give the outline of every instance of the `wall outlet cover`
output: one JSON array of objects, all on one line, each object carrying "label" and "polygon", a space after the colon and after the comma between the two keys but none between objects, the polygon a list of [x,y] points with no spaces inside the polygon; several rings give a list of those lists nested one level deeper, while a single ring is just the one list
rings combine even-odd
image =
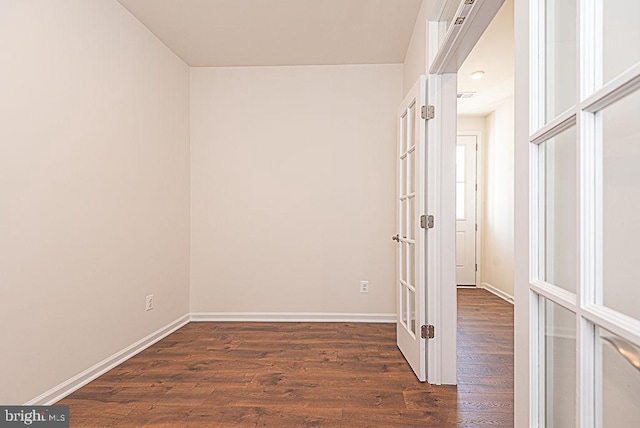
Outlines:
[{"label": "wall outlet cover", "polygon": [[145,306],[146,311],[149,311],[153,309],[154,307],[154,303],[153,298],[154,298],[153,294],[151,294],[146,296],[145,305]]}]

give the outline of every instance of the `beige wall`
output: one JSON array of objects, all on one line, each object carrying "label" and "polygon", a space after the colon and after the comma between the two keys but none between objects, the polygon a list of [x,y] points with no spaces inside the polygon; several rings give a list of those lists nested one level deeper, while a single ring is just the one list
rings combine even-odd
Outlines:
[{"label": "beige wall", "polygon": [[457,116],[457,131],[478,131],[482,133],[481,139],[485,138],[486,131],[485,130],[486,117],[482,116]]},{"label": "beige wall", "polygon": [[482,275],[481,282],[494,287],[510,296],[514,296],[513,279],[514,224],[514,115],[514,98],[509,98],[495,108],[497,109],[486,117],[483,175],[484,183],[483,213],[482,228],[483,234],[481,252]]},{"label": "beige wall", "polygon": [[[0,338],[3,346],[0,355],[0,404],[22,404],[119,351],[188,312],[189,190],[189,72],[186,66],[114,0],[61,0],[57,1],[3,0],[0,6],[0,92],[3,100],[0,104],[0,195]],[[144,312],[145,294],[155,294],[155,310]]]},{"label": "beige wall", "polygon": [[423,0],[417,16],[404,60],[403,67],[403,94],[406,94],[421,74],[426,74],[426,64],[428,40],[427,35],[427,20],[433,7],[434,0]]},{"label": "beige wall", "polygon": [[481,275],[480,283],[494,288],[509,296],[513,297],[513,188],[514,180],[513,169],[514,155],[513,98],[508,98],[498,105],[495,111],[485,117],[458,117],[457,131],[481,131],[481,158],[477,161],[479,178],[482,185],[481,200],[478,207],[480,217],[481,243],[480,247],[481,255],[479,262]]},{"label": "beige wall", "polygon": [[[395,247],[390,239],[395,233],[395,168],[396,128],[395,113],[402,96],[402,65],[217,68],[192,68],[191,77],[191,311],[196,312],[305,312],[395,314]],[[359,293],[359,280],[370,280],[369,294]]]}]

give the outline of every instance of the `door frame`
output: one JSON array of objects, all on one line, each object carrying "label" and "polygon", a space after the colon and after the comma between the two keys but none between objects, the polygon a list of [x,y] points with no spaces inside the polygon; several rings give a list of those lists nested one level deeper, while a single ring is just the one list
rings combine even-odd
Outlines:
[{"label": "door frame", "polygon": [[476,156],[475,181],[477,185],[477,189],[475,193],[475,219],[477,227],[475,239],[475,260],[477,267],[475,278],[475,287],[482,287],[481,276],[482,268],[481,255],[482,222],[483,218],[482,215],[484,207],[483,201],[484,191],[484,185],[482,165],[484,165],[484,153],[482,141],[482,132],[477,130],[471,131],[462,131],[457,131],[457,136],[475,136],[477,145]]},{"label": "door frame", "polygon": [[514,117],[515,146],[514,152],[514,311],[514,422],[516,427],[525,427],[534,426],[534,415],[531,409],[537,407],[537,394],[533,394],[530,389],[535,382],[530,371],[532,340],[537,334],[538,324],[529,322],[530,312],[538,307],[528,286],[530,274],[529,267],[529,218],[530,202],[529,189],[530,159],[533,148],[528,144],[529,132],[529,87],[530,69],[529,58],[530,54],[529,35],[530,0],[521,0],[514,3],[514,48],[515,52]]},{"label": "door frame", "polygon": [[[428,250],[427,273],[427,322],[435,326],[435,338],[431,340],[428,352],[428,383],[457,385],[457,299],[455,247],[455,151],[457,134],[456,123],[457,101],[457,73],[430,74],[428,78],[428,102],[435,107],[435,118],[431,119],[428,128],[428,190],[427,205],[435,219],[435,227],[431,230],[430,243]],[[432,64],[442,32],[442,25],[436,21],[428,23],[428,65]]]},{"label": "door frame", "polygon": [[[505,0],[488,0],[469,3],[459,0],[439,0],[427,28],[427,44],[428,100],[435,108],[435,118],[431,120],[428,129],[428,196],[427,203],[436,219],[427,255],[427,322],[436,327],[435,338],[431,341],[428,351],[428,382],[436,384],[457,384],[457,298],[455,248],[455,152],[457,133],[457,71]],[[456,10],[456,16],[464,18],[462,24],[446,26],[446,11]]]}]

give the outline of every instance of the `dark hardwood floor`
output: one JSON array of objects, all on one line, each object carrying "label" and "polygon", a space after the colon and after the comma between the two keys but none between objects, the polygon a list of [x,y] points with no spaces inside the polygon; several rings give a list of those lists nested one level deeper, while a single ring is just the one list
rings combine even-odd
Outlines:
[{"label": "dark hardwood floor", "polygon": [[191,323],[57,403],[70,406],[71,426],[85,427],[197,426],[204,427],[247,426],[405,427],[414,426],[452,427],[513,426],[513,306],[483,290],[462,288],[458,292],[459,303],[458,350],[458,386],[433,386],[418,382],[397,348],[394,324],[316,323]]}]

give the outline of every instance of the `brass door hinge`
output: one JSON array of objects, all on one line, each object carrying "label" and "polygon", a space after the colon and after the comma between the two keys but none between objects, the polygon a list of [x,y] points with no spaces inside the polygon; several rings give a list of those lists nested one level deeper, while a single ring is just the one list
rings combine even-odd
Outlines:
[{"label": "brass door hinge", "polygon": [[434,227],[434,216],[432,215],[421,215],[420,218],[420,227],[424,229],[429,229]]},{"label": "brass door hinge", "polygon": [[421,338],[426,339],[433,339],[435,335],[435,330],[433,325],[422,325],[421,328]]},{"label": "brass door hinge", "polygon": [[434,118],[435,116],[435,107],[432,105],[425,105],[421,107],[421,118],[424,119],[429,120]]}]

